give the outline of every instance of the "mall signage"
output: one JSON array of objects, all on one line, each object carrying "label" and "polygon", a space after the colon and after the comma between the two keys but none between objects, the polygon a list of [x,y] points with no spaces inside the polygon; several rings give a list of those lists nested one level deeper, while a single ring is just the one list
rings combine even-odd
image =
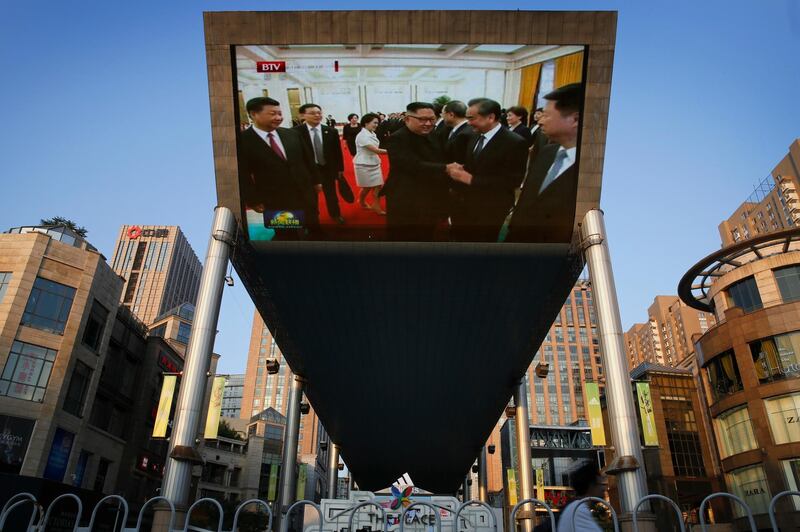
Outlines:
[{"label": "mall signage", "polygon": [[137,239],[140,237],[165,238],[169,236],[169,229],[143,229],[138,226],[132,226],[128,229],[127,234],[128,238],[133,239]]}]

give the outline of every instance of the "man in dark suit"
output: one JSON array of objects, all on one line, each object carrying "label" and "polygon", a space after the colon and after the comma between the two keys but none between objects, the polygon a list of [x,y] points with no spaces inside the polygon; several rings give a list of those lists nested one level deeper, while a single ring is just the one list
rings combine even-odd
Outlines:
[{"label": "man in dark suit", "polygon": [[466,145],[474,134],[474,130],[470,127],[466,118],[467,106],[463,102],[456,100],[452,100],[445,105],[443,109],[442,116],[445,126],[438,134],[439,140],[443,148],[447,162],[455,162],[464,163],[466,154]]},{"label": "man in dark suit", "polygon": [[322,109],[318,104],[308,103],[299,107],[299,113],[304,117],[304,124],[295,127],[303,140],[308,150],[313,154],[316,168],[321,182],[329,216],[339,224],[344,224],[345,220],[341,215],[337,190],[337,179],[343,179],[344,166],[340,140],[337,130],[326,125],[322,125]]},{"label": "man in dark suit", "polygon": [[[278,101],[267,97],[259,97],[247,101],[246,110],[254,125],[240,134],[238,154],[241,196],[246,208],[264,213],[265,225],[275,229],[275,240],[302,238],[306,229],[313,236],[318,231],[318,214],[316,206],[316,193],[322,189],[318,174],[313,167],[313,156],[305,147],[298,133],[293,130],[279,127],[283,120],[282,112]],[[279,211],[288,211],[293,217],[303,219],[303,223],[295,228],[271,225],[272,217]]]},{"label": "man in dark suit", "polygon": [[510,219],[506,241],[513,242],[569,242],[572,238],[578,182],[577,155],[578,134],[583,102],[583,85],[575,83],[564,86],[544,96],[547,102],[539,123],[543,133],[553,142],[544,147],[530,166],[519,200]]},{"label": "man in dark suit", "polygon": [[451,235],[455,241],[471,241],[496,242],[500,229],[514,201],[514,190],[519,187],[524,174],[528,151],[526,141],[500,124],[500,106],[498,102],[485,98],[470,100],[467,116],[470,125],[477,134],[467,144],[464,165],[452,161],[447,167],[447,171],[454,183],[455,204],[451,216]]},{"label": "man in dark suit", "polygon": [[386,183],[381,192],[387,199],[387,227],[390,239],[397,241],[433,241],[436,226],[446,217],[448,178],[445,170],[446,164],[441,147],[435,138],[431,135],[436,119],[432,104],[423,102],[415,102],[408,105],[404,126],[392,134],[388,149],[390,168]]}]

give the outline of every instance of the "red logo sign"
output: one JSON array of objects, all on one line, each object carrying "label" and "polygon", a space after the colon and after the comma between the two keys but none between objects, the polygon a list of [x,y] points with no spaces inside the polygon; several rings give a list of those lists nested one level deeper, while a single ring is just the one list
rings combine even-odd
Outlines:
[{"label": "red logo sign", "polygon": [[142,233],[142,229],[138,226],[131,226],[128,231],[127,234],[128,238],[132,239],[136,239],[140,237]]},{"label": "red logo sign", "polygon": [[286,72],[286,61],[266,61],[262,62],[256,62],[257,72],[262,73],[275,73]]}]

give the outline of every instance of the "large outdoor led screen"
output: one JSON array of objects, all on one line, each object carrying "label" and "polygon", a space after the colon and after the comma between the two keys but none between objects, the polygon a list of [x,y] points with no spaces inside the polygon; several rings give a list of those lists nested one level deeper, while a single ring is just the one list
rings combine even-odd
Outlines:
[{"label": "large outdoor led screen", "polygon": [[261,45],[235,45],[236,124],[240,195],[247,235],[251,241],[299,240],[445,242],[570,242],[574,226],[584,89],[584,45],[465,44]]}]

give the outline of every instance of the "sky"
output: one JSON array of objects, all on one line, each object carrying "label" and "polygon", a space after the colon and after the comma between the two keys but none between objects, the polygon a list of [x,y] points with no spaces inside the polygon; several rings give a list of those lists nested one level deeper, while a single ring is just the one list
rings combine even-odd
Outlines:
[{"label": "sky", "polygon": [[[414,0],[375,2],[350,1],[236,2],[52,2],[0,1],[0,230],[37,223],[42,217],[66,216],[89,229],[88,240],[110,259],[119,227],[124,224],[180,225],[201,261],[205,255],[215,199],[214,173],[202,17],[202,11],[298,9],[426,9],[433,4]],[[624,328],[644,320],[655,295],[676,294],[678,280],[692,265],[721,246],[716,225],[730,215],[787,152],[789,144],[800,135],[800,67],[800,0],[686,2],[530,1],[491,3],[494,9],[619,11],[601,205],[605,215]],[[238,279],[224,294],[215,351],[221,354],[220,373],[244,372],[254,306]],[[438,0],[435,9],[482,9],[486,2]]]}]

